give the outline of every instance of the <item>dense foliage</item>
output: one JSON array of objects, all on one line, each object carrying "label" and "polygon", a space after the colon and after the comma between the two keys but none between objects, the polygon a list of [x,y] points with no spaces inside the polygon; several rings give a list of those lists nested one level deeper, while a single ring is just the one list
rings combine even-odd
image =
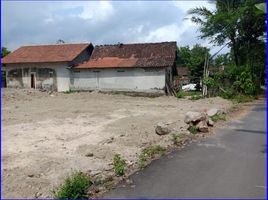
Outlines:
[{"label": "dense foliage", "polygon": [[205,59],[205,57],[209,56],[209,49],[198,44],[195,44],[191,50],[189,46],[181,47],[177,49],[177,66],[180,67],[187,67],[190,71],[190,81],[197,84],[197,90],[199,90],[200,86],[200,82],[201,78],[203,75],[203,71]]},{"label": "dense foliage", "polygon": [[[194,8],[189,11],[192,21],[200,25],[201,38],[204,38],[217,45],[227,45],[231,48],[229,54],[219,56],[209,63],[212,65],[224,65],[227,71],[217,77],[213,76],[204,80],[208,87],[219,87],[219,79],[229,79],[229,81],[225,81],[233,84],[231,89],[236,93],[248,95],[255,95],[259,93],[261,84],[265,84],[266,48],[265,49],[266,41],[264,38],[266,29],[266,18],[263,6],[263,4],[258,4],[262,1],[256,0],[215,0],[216,9],[212,11],[204,7]],[[227,88],[228,85],[221,84],[222,91],[224,91],[223,87]]]}]

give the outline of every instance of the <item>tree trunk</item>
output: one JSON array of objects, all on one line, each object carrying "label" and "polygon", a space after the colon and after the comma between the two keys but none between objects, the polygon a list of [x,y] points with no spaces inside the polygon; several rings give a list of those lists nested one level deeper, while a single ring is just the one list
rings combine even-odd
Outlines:
[{"label": "tree trunk", "polygon": [[234,59],[236,67],[237,66],[239,65],[238,56],[237,46],[236,41],[233,36],[231,39],[234,55]]}]

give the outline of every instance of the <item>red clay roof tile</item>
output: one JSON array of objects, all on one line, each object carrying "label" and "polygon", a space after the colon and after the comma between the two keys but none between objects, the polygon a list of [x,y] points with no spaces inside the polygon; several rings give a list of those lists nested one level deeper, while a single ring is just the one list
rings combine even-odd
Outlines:
[{"label": "red clay roof tile", "polygon": [[24,63],[57,62],[67,62],[71,61],[77,57],[82,51],[91,45],[92,44],[86,43],[82,44],[65,44],[47,45],[27,46],[23,46],[13,52],[2,59],[2,63],[4,64],[19,63]]},{"label": "red clay roof tile", "polygon": [[104,45],[95,47],[91,56],[90,60],[76,66],[74,67],[78,69],[89,68],[108,68],[143,67],[163,67],[172,66],[175,60],[176,52],[176,42],[164,42],[160,43],[148,43],[134,44]]}]

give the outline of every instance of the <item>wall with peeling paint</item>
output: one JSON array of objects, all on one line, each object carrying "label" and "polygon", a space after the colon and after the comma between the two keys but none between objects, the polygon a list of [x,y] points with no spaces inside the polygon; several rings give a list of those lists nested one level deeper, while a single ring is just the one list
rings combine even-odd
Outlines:
[{"label": "wall with peeling paint", "polygon": [[154,92],[164,92],[166,81],[171,77],[172,79],[171,68],[139,68],[97,69],[83,69],[77,70],[69,67],[69,63],[47,63],[25,64],[8,64],[6,70],[7,87],[31,88],[31,74],[35,74],[36,79],[35,82],[36,89],[57,91],[60,92],[72,90],[106,90],[131,91]]},{"label": "wall with peeling paint", "polygon": [[69,90],[70,80],[70,72],[67,66],[67,63],[40,63],[34,64],[8,64],[6,68],[6,73],[7,87],[26,88],[31,88],[31,74],[35,74],[35,87],[42,90],[67,91]]}]

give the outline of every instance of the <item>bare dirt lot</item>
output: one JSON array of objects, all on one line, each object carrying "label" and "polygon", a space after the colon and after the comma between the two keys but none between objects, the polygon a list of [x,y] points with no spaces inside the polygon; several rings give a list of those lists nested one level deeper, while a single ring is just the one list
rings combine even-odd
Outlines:
[{"label": "bare dirt lot", "polygon": [[[177,131],[184,131],[187,127],[183,121],[185,112],[190,111],[203,111],[211,108],[228,109],[233,105],[229,101],[219,98],[202,99],[195,101],[164,96],[155,98],[137,97],[86,92],[65,94],[61,93],[50,93],[31,90],[19,89],[2,89],[2,192],[3,198],[19,198],[52,197],[52,189],[59,185],[67,174],[74,170],[89,171],[93,173],[112,169],[111,165],[114,154],[119,153],[130,163],[135,163],[141,150],[149,144],[160,144],[167,147],[171,142],[170,135],[161,136],[155,135],[155,125],[159,122],[170,122]],[[93,153],[91,157],[85,155]]]}]

